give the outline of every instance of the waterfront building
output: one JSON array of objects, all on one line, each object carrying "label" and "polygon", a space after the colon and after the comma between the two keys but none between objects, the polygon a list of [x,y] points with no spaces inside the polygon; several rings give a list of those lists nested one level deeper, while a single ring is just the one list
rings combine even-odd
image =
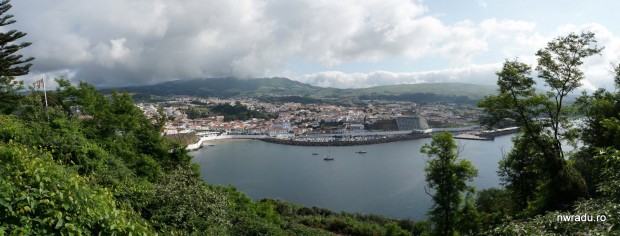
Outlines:
[{"label": "waterfront building", "polygon": [[396,123],[399,131],[400,130],[420,130],[427,129],[429,128],[427,123],[425,119],[421,117],[417,116],[403,116],[399,117],[396,117]]}]

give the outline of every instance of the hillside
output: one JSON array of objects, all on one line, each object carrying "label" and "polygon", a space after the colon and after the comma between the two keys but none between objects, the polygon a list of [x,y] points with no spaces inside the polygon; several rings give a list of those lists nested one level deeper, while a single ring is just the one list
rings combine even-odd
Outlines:
[{"label": "hillside", "polygon": [[164,82],[159,84],[144,86],[137,86],[121,88],[117,88],[117,90],[138,93],[150,94],[160,96],[167,96],[184,95],[202,97],[225,97],[248,96],[256,97],[263,96],[288,96],[292,95],[303,96],[311,96],[314,94],[336,93],[337,89],[324,88],[313,86],[283,78],[238,79],[236,78],[211,78],[209,79],[179,80]]},{"label": "hillside", "polygon": [[497,88],[495,85],[485,85],[461,83],[425,83],[421,84],[413,84],[391,85],[371,87],[369,88],[358,89],[355,91],[361,95],[372,95],[372,93],[390,95],[396,95],[422,93],[430,93],[438,95],[451,96],[466,96],[472,98],[478,98],[495,93]]},{"label": "hillside", "polygon": [[409,101],[426,102],[431,102],[440,101],[445,102],[464,103],[475,104],[481,99],[496,92],[496,86],[492,85],[484,85],[461,83],[426,83],[422,84],[413,84],[393,85],[381,86],[351,90],[351,97],[362,99]]},{"label": "hillside", "polygon": [[148,94],[160,96],[173,96],[182,95],[202,97],[269,97],[296,96],[312,98],[383,99],[388,100],[440,101],[474,103],[485,96],[495,92],[496,86],[492,85],[481,85],[461,83],[434,83],[378,86],[369,88],[353,89],[323,88],[283,78],[238,79],[234,78],[214,78],[210,79],[180,80],[170,81],[153,85],[116,88],[121,91],[142,94]]}]

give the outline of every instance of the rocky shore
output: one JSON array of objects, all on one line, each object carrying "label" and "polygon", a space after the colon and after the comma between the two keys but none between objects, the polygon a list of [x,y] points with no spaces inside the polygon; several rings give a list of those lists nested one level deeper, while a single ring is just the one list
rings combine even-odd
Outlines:
[{"label": "rocky shore", "polygon": [[425,138],[431,138],[430,134],[409,134],[407,135],[381,136],[382,137],[369,137],[363,140],[357,140],[345,141],[337,139],[329,140],[316,140],[318,141],[305,140],[283,139],[269,138],[258,139],[265,142],[287,145],[308,146],[350,146],[365,145],[385,143],[392,142],[410,140],[420,139]]}]

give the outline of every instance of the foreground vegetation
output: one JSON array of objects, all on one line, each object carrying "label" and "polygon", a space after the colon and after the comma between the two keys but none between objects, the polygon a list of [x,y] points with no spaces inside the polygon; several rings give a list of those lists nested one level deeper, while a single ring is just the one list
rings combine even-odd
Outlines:
[{"label": "foreground vegetation", "polygon": [[58,80],[60,86],[55,93],[48,93],[49,107],[45,109],[42,94],[34,91],[26,96],[21,96],[8,114],[0,116],[0,231],[12,234],[41,234],[56,233],[95,234],[100,233],[184,235],[322,235],[342,234],[363,235],[407,235],[413,224],[409,221],[397,221],[378,216],[339,214],[323,209],[301,207],[278,201],[253,201],[244,194],[231,187],[213,186],[206,184],[199,178],[199,174],[184,146],[159,134],[166,117],[160,117],[154,123],[146,118],[133,103],[129,95],[116,93],[106,96],[90,85],[81,83],[76,87],[64,80]]}]

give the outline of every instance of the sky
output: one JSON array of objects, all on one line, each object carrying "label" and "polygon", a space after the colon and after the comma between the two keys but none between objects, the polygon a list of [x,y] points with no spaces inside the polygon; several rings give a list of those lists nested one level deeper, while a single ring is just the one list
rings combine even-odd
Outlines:
[{"label": "sky", "polygon": [[34,43],[19,53],[36,58],[30,74],[21,78],[27,83],[43,78],[50,83],[57,77],[89,82],[97,86],[111,87],[150,84],[171,80],[224,77],[251,78],[284,77],[322,87],[355,88],[383,85],[440,82],[457,82],[481,84],[496,84],[496,73],[506,59],[519,59],[535,68],[536,64],[535,53],[553,39],[574,32],[593,31],[600,46],[606,47],[601,54],[588,58],[582,67],[586,75],[582,89],[591,90],[601,87],[613,89],[612,66],[620,63],[620,25],[614,11],[620,8],[620,1],[494,0],[363,0],[238,0],[232,1],[210,0],[112,0],[101,1],[63,0],[50,1],[14,0],[10,11],[17,23],[0,28],[1,32],[15,28],[28,34],[23,40]]}]

